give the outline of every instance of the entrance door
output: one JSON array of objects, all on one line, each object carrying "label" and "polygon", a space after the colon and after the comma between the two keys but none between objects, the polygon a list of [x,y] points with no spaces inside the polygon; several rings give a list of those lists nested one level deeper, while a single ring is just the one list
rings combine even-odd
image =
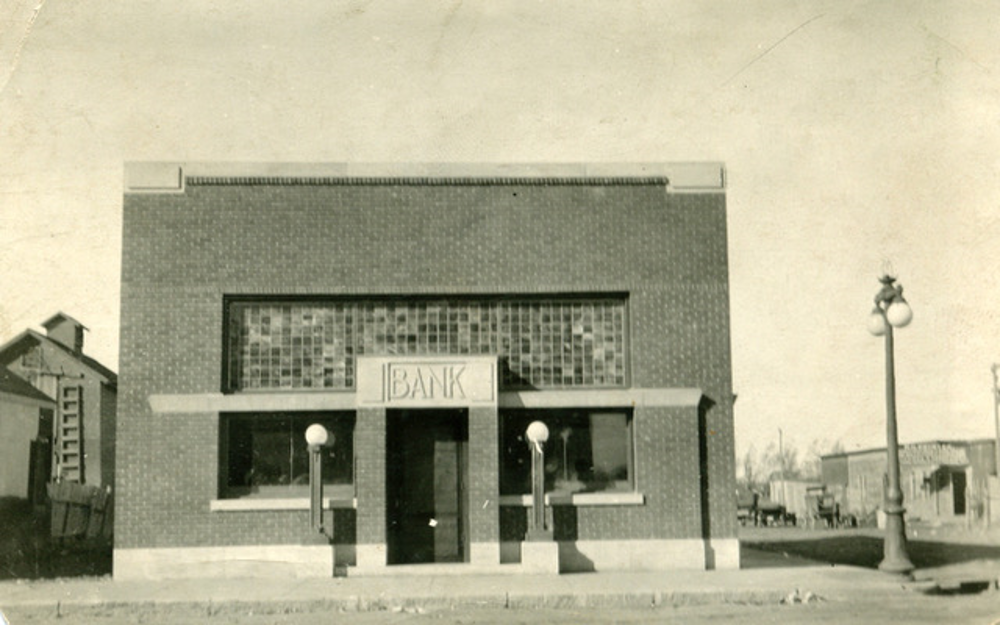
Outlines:
[{"label": "entrance door", "polygon": [[966,512],[966,474],[962,472],[955,472],[951,474],[952,478],[953,512],[956,515],[964,515]]},{"label": "entrance door", "polygon": [[468,416],[466,410],[400,410],[387,412],[387,498],[388,564],[409,564],[443,562],[464,562],[466,557],[466,527],[465,484],[467,473]]}]

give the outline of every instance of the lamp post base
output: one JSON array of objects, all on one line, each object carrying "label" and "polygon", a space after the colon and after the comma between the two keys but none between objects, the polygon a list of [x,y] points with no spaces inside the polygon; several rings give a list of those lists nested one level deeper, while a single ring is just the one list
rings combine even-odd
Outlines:
[{"label": "lamp post base", "polygon": [[559,557],[559,543],[551,539],[551,532],[547,539],[536,537],[532,540],[532,534],[530,530],[521,546],[521,568],[525,573],[536,574],[558,574],[560,570]]},{"label": "lamp post base", "polygon": [[326,527],[322,526],[318,528],[315,528],[316,530],[310,537],[304,541],[304,544],[313,545],[332,544],[332,532],[328,532]]},{"label": "lamp post base", "polygon": [[878,568],[881,572],[893,575],[897,575],[908,579],[915,567],[910,561],[904,558],[891,560],[885,559],[879,564]]},{"label": "lamp post base", "polygon": [[915,567],[909,559],[907,552],[905,531],[904,510],[901,508],[896,510],[886,510],[884,545],[884,557],[878,568],[881,572],[908,577]]},{"label": "lamp post base", "polygon": [[554,538],[553,532],[550,530],[531,528],[526,531],[525,538],[525,542],[551,542]]}]

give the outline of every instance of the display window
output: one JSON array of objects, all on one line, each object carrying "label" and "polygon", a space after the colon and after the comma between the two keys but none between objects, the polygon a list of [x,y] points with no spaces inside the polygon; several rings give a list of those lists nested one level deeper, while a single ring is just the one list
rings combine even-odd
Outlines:
[{"label": "display window", "polygon": [[571,409],[567,410],[523,410],[503,411],[500,416],[501,446],[501,495],[522,495],[531,493],[531,452],[526,435],[527,428],[534,420],[546,424],[549,434],[544,446],[545,492],[555,495],[568,495],[580,493],[620,492],[633,492],[634,478],[632,432],[632,415],[630,410],[598,409]]},{"label": "display window", "polygon": [[293,498],[309,496],[309,453],[305,438],[306,428],[313,424],[321,424],[328,430],[330,442],[322,448],[322,477],[326,496],[332,498],[353,498],[353,435],[356,415],[352,412],[288,412],[284,413],[256,413],[222,414],[220,428],[221,498]]}]

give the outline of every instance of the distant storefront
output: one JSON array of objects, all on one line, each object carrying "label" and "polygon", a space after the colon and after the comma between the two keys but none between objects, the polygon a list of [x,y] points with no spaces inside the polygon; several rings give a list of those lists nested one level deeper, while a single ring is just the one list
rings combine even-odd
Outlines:
[{"label": "distant storefront", "polygon": [[[432,166],[138,164],[125,167],[121,368],[122,400],[119,418],[115,576],[119,578],[224,575],[358,575],[392,570],[420,573],[422,564],[518,571],[531,508],[531,451],[524,436],[529,423],[542,420],[551,434],[544,446],[547,516],[562,571],[739,567],[739,548],[735,533],[732,404],[724,171],[719,164],[672,165]],[[306,428],[318,422],[331,434],[323,454],[325,536],[311,529]]]},{"label": "distant storefront", "polygon": [[[899,453],[901,487],[908,518],[937,521],[964,519],[967,513],[979,517],[986,513],[983,507],[988,496],[991,476],[996,475],[993,439],[967,441],[934,441],[901,445]],[[842,510],[860,517],[870,516],[882,508],[886,476],[886,449],[879,448],[867,450],[826,455],[821,458],[824,483],[839,494]]]}]

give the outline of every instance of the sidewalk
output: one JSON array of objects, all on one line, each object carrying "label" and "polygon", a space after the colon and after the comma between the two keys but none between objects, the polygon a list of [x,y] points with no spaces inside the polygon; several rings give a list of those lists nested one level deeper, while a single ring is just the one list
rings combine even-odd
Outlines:
[{"label": "sidewalk", "polygon": [[847,566],[817,566],[719,571],[626,572],[557,575],[448,575],[393,577],[285,579],[197,579],[154,581],[116,581],[106,578],[0,582],[0,611],[15,608],[50,608],[54,610],[87,607],[147,606],[151,607],[182,606],[212,610],[212,606],[265,605],[296,608],[319,607],[348,611],[444,607],[545,608],[607,606],[691,605],[717,603],[777,603],[797,592],[800,598],[809,593],[824,600],[846,600],[860,593],[906,592],[913,584],[870,569]]}]

